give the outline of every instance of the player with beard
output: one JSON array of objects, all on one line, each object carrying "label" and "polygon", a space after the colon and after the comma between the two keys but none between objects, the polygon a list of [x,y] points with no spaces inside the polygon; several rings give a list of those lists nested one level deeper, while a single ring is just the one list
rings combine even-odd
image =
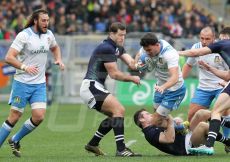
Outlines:
[{"label": "player with beard", "polygon": [[15,125],[22,115],[28,101],[31,106],[32,110],[32,114],[30,118],[26,120],[20,130],[8,140],[8,142],[12,150],[13,154],[17,157],[21,157],[20,147],[19,143],[23,137],[30,133],[43,121],[46,111],[46,94],[45,67],[47,60],[47,56],[50,49],[53,54],[55,60],[55,64],[59,65],[60,69],[64,71],[64,65],[61,58],[61,52],[59,47],[52,32],[48,28],[49,20],[49,16],[47,10],[40,9],[33,12],[26,25],[23,31],[18,34],[10,47],[5,58],[6,63],[11,65],[16,68],[16,72],[12,85],[12,89],[9,101],[11,107],[9,115],[6,121],[2,125],[0,129],[0,146],[1,146],[10,133],[12,129]]}]

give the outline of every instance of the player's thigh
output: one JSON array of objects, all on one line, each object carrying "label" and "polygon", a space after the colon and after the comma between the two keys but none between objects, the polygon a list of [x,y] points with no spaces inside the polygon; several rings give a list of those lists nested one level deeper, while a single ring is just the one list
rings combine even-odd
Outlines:
[{"label": "player's thigh", "polygon": [[202,109],[206,109],[208,108],[194,103],[191,103],[189,107],[188,118],[188,119],[190,122],[193,116],[194,116],[196,112]]},{"label": "player's thigh", "polygon": [[190,139],[192,143],[195,147],[200,146],[200,144],[204,144],[206,140],[206,138],[207,132],[209,127],[207,123],[203,122],[200,122],[195,128],[192,133],[191,139]]},{"label": "player's thigh", "polygon": [[218,114],[222,115],[227,111],[230,109],[230,82],[228,82],[227,86],[223,89],[222,93],[218,96],[216,103],[215,102],[213,110],[212,113],[213,111],[212,115],[214,114]]},{"label": "player's thigh", "polygon": [[22,113],[23,113],[24,109],[25,108],[29,97],[30,97],[30,93],[28,93],[28,85],[24,83],[19,82],[15,80],[14,79],[12,86],[12,88],[8,104],[11,105],[11,109],[13,109]]},{"label": "player's thigh", "polygon": [[30,96],[29,102],[31,106],[32,110],[35,109],[46,109],[46,103],[47,99],[46,92],[46,84],[44,83],[40,84],[38,84],[30,85],[30,90],[32,93],[31,98]]},{"label": "player's thigh", "polygon": [[111,114],[112,117],[123,117],[124,115],[125,110],[122,104],[111,94],[109,94],[105,99],[102,105],[101,112],[105,113],[106,115],[107,113]]},{"label": "player's thigh", "polygon": [[95,109],[100,112],[103,104],[108,95],[110,94],[108,90],[106,90],[104,86],[96,81],[92,80],[85,79],[82,83],[80,89],[80,95],[85,104],[87,104],[88,108],[93,109]]},{"label": "player's thigh", "polygon": [[218,114],[222,115],[223,113],[229,109],[230,109],[230,98],[229,94],[225,93],[221,93],[217,99],[216,104],[215,102],[214,107],[212,111],[212,116],[213,118],[213,114]]},{"label": "player's thigh", "polygon": [[186,91],[186,89],[184,85],[182,87],[177,90],[173,91],[166,90],[163,94],[159,93],[160,92],[155,92],[154,98],[154,102],[157,103],[161,102],[160,103],[160,106],[156,109],[160,109],[158,108],[163,107],[171,111],[177,109],[182,101],[185,95]]}]

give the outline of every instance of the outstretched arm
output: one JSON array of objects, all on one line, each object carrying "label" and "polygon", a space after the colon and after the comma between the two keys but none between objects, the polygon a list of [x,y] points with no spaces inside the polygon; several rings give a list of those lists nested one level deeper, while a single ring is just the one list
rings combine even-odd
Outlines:
[{"label": "outstretched arm", "polygon": [[193,57],[200,56],[212,53],[213,52],[209,49],[211,48],[206,47],[202,47],[204,48],[193,49],[182,51],[178,51],[178,52],[180,56],[184,56]]},{"label": "outstretched arm", "polygon": [[203,61],[201,61],[197,62],[201,65],[207,70],[211,72],[217,76],[218,77],[228,82],[230,79],[230,71],[228,70],[229,71],[220,70],[214,67]]},{"label": "outstretched arm", "polygon": [[136,84],[140,84],[140,78],[138,76],[134,76],[128,75],[122,72],[118,69],[117,64],[116,62],[107,62],[109,63],[104,63],[105,67],[108,72],[109,76],[113,79],[126,82],[132,82]]},{"label": "outstretched arm", "polygon": [[128,54],[127,53],[123,53],[125,54],[121,55],[120,59],[132,70],[136,70],[135,63],[134,59]]}]

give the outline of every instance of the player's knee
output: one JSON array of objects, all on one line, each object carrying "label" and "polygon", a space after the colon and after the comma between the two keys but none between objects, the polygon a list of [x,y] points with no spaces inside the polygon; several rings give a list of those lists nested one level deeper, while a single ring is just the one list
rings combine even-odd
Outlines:
[{"label": "player's knee", "polygon": [[194,116],[195,116],[196,119],[202,119],[203,118],[206,111],[206,110],[201,109],[197,111]]},{"label": "player's knee", "polygon": [[22,115],[22,113],[18,111],[14,110],[11,110],[11,111],[7,119],[12,125],[15,125]]},{"label": "player's knee", "polygon": [[208,128],[208,124],[205,122],[200,122],[197,127],[201,129],[202,130],[207,130]]},{"label": "player's knee", "polygon": [[45,116],[44,114],[40,114],[32,117],[32,121],[37,125],[38,125],[44,120]]},{"label": "player's knee", "polygon": [[122,107],[118,107],[120,108],[116,108],[115,111],[114,110],[112,116],[115,117],[124,117],[125,111],[126,110]]},{"label": "player's knee", "polygon": [[205,122],[200,122],[198,125],[201,127],[205,127],[207,123]]}]

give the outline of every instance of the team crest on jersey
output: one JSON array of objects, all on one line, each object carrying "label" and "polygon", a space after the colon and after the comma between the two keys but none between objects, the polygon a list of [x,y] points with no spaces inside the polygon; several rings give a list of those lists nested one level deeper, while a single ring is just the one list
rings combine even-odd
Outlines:
[{"label": "team crest on jersey", "polygon": [[220,56],[215,56],[214,62],[216,63],[220,63],[221,59],[220,61]]},{"label": "team crest on jersey", "polygon": [[21,101],[20,97],[19,96],[15,96],[14,99],[14,103],[20,103]]},{"label": "team crest on jersey", "polygon": [[51,44],[51,41],[49,36],[47,39],[48,44]]},{"label": "team crest on jersey", "polygon": [[158,61],[160,64],[163,64],[163,59],[161,58],[159,58]]},{"label": "team crest on jersey", "polygon": [[115,55],[118,56],[119,56],[119,48],[116,48]]}]

